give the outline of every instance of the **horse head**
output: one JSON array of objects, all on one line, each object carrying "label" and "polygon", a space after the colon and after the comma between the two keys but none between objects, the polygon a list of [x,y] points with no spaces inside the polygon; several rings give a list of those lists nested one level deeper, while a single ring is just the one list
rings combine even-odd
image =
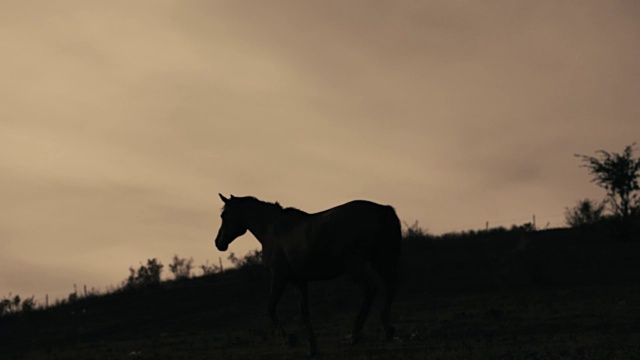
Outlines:
[{"label": "horse head", "polygon": [[248,229],[246,225],[245,226],[244,216],[239,199],[231,195],[229,199],[223,196],[224,195],[218,194],[225,205],[221,215],[222,223],[217,235],[215,242],[217,249],[221,251],[226,251],[230,243],[238,237],[244,234]]}]

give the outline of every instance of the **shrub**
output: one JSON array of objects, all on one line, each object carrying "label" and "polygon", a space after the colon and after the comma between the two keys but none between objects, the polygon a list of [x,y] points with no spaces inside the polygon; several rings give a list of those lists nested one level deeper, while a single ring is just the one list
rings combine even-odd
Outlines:
[{"label": "shrub", "polygon": [[132,267],[130,267],[130,275],[127,279],[125,283],[125,288],[134,288],[160,284],[160,282],[163,265],[158,260],[154,258],[154,259],[147,259],[147,265],[141,265],[139,269],[136,270]]},{"label": "shrub", "polygon": [[0,316],[9,314],[17,312],[20,308],[21,299],[19,295],[12,296],[10,293],[9,296],[4,298],[5,299],[0,300]]},{"label": "shrub", "polygon": [[416,221],[411,225],[405,224],[406,228],[403,232],[403,237],[405,240],[428,239],[432,237],[428,234],[427,230],[422,228],[418,225],[418,221]]},{"label": "shrub", "polygon": [[255,250],[248,253],[241,259],[237,258],[233,252],[228,256],[228,260],[237,268],[242,268],[262,265],[263,261],[263,255],[261,250]]},{"label": "shrub", "polygon": [[535,224],[531,222],[528,222],[521,225],[515,225],[515,224],[511,226],[511,231],[514,232],[535,232],[537,229]]},{"label": "shrub", "polygon": [[35,298],[33,295],[32,297],[25,299],[22,301],[21,308],[22,312],[27,312],[35,310],[36,306],[36,303]]},{"label": "shrub", "polygon": [[222,267],[217,265],[213,264],[210,265],[208,261],[207,260],[206,264],[200,266],[203,272],[203,275],[209,275],[218,273],[222,272]]},{"label": "shrub", "polygon": [[174,274],[175,279],[185,279],[190,277],[192,268],[193,260],[192,258],[187,259],[185,258],[180,258],[176,255],[174,255],[172,264],[169,265],[169,270]]},{"label": "shrub", "polygon": [[605,202],[599,202],[589,199],[579,200],[573,209],[565,208],[565,220],[568,226],[575,228],[589,226],[593,225],[600,222],[604,219]]}]

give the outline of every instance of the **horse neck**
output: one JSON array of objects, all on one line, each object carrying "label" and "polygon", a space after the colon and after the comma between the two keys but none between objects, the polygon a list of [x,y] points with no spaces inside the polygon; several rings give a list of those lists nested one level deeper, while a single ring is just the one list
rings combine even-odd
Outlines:
[{"label": "horse neck", "polygon": [[247,210],[245,214],[246,218],[245,220],[249,231],[254,235],[263,246],[268,245],[269,239],[269,235],[271,228],[276,221],[281,211],[275,205],[259,201],[255,201],[247,206]]}]

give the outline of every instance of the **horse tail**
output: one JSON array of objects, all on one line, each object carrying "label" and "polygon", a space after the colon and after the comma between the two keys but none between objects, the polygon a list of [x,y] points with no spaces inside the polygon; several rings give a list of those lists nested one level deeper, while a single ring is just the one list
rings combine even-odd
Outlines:
[{"label": "horse tail", "polygon": [[390,206],[386,206],[386,218],[384,222],[386,228],[383,231],[389,242],[389,249],[393,256],[399,256],[401,250],[402,234],[401,223],[399,218],[394,208]]},{"label": "horse tail", "polygon": [[393,329],[389,324],[389,317],[390,307],[396,292],[398,286],[401,263],[401,254],[402,232],[400,221],[393,207],[389,206],[385,206],[381,218],[379,232],[381,236],[378,243],[377,253],[372,260],[372,265],[377,272],[385,287],[385,298],[383,308],[381,314],[381,320],[387,337],[393,337]]},{"label": "horse tail", "polygon": [[380,214],[379,222],[377,247],[373,258],[375,265],[379,272],[384,273],[388,276],[394,278],[398,270],[400,260],[402,236],[401,223],[393,207],[389,206],[384,206],[383,210]]}]

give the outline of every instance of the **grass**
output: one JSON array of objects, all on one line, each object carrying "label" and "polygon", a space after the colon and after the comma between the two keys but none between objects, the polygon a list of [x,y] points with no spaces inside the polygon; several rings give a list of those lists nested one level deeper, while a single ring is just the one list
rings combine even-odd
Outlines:
[{"label": "grass", "polygon": [[[377,321],[377,302],[366,325],[363,342],[355,346],[342,346],[340,340],[350,328],[360,301],[360,291],[345,279],[310,284],[311,318],[317,334],[321,359],[640,359],[640,268],[637,261],[640,250],[640,242],[616,242],[599,233],[586,235],[572,229],[536,232],[508,231],[492,234],[439,238],[417,237],[404,241],[401,287],[392,314],[398,332],[395,341],[384,342]],[[299,338],[299,347],[288,347],[275,337],[265,313],[269,288],[267,271],[259,267],[250,266],[222,274],[164,283],[159,286],[89,298],[50,309],[0,318],[0,359],[297,359],[306,357],[305,333],[297,315],[297,300],[292,289],[286,293],[279,307],[279,315],[287,330]]]}]

